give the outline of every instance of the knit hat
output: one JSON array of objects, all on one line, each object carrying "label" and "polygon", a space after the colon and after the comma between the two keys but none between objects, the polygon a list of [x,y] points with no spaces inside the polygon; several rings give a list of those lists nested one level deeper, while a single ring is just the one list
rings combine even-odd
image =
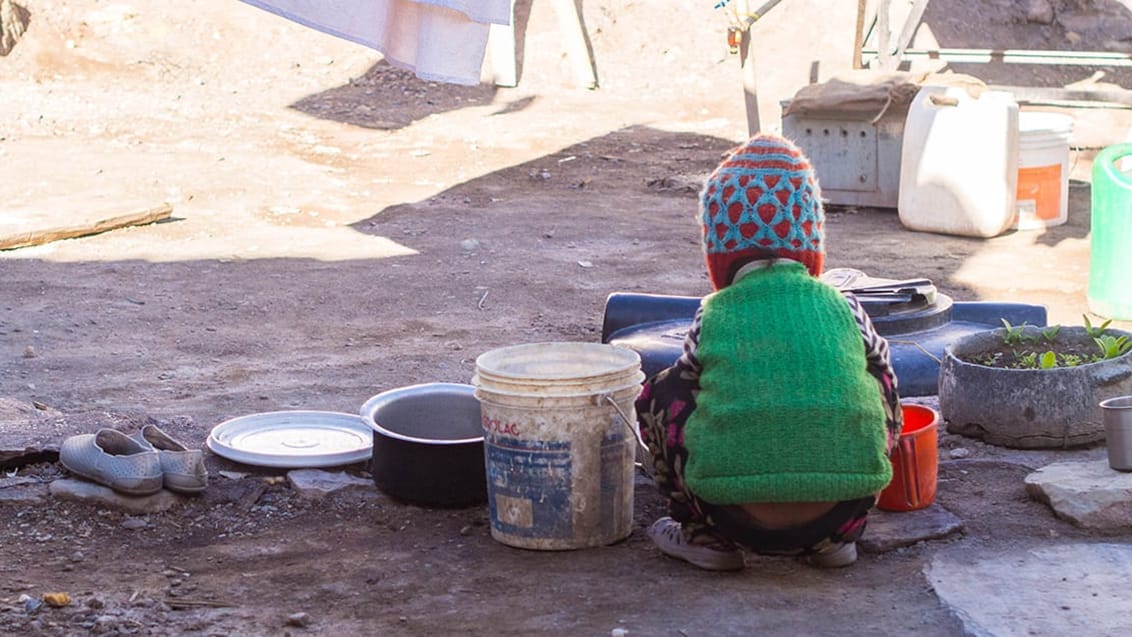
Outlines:
[{"label": "knit hat", "polygon": [[802,262],[813,276],[821,275],[824,256],[824,215],[819,188],[811,165],[801,150],[790,141],[776,135],[759,134],[731,153],[708,178],[702,191],[700,211],[705,255],[710,278],[715,289],[719,290],[730,284],[735,273],[743,264],[752,260],[783,257]]}]

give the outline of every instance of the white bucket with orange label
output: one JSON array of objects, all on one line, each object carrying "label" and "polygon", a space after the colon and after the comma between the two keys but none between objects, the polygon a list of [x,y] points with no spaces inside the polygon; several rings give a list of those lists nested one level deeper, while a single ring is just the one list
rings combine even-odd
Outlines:
[{"label": "white bucket with orange label", "polygon": [[1019,230],[1031,230],[1057,226],[1066,223],[1068,216],[1068,191],[1070,138],[1073,126],[1072,116],[1049,112],[1020,112],[1019,117],[1019,129],[1018,182],[1016,200],[1017,213],[1013,226]]}]

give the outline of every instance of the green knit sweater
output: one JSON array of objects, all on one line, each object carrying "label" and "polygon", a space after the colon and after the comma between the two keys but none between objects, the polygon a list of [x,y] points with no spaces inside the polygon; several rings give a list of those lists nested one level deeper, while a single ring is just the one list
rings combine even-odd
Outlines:
[{"label": "green knit sweater", "polygon": [[885,415],[878,383],[867,371],[864,343],[849,306],[838,290],[810,276],[803,265],[789,262],[751,271],[704,301],[697,357],[703,367],[695,409],[687,421],[685,443],[689,453],[684,475],[691,490],[704,500],[718,505],[766,502],[839,501],[863,497],[881,491],[891,479],[891,467],[886,455]]}]

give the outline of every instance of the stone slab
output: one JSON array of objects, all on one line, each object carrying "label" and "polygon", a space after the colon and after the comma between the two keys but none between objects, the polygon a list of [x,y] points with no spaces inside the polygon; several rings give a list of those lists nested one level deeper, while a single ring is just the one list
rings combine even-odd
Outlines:
[{"label": "stone slab", "polygon": [[31,401],[12,397],[0,396],[0,467],[16,464],[23,458],[48,452],[57,453],[61,437],[67,431],[60,421],[61,413],[46,406],[41,408]]},{"label": "stone slab", "polygon": [[146,496],[129,496],[118,493],[107,487],[86,481],[70,479],[62,479],[51,482],[49,490],[51,495],[59,499],[89,503],[120,510],[134,515],[164,512],[183,502],[184,497],[165,490]]},{"label": "stone slab", "polygon": [[882,553],[913,545],[921,541],[943,538],[962,531],[964,522],[938,504],[934,504],[927,508],[915,511],[903,512],[888,512],[877,510],[870,512],[866,532],[858,544],[863,551],[871,553]]},{"label": "stone slab", "polygon": [[978,637],[1017,637],[1079,635],[1114,636],[1132,634],[1132,597],[1128,594],[1132,568],[1132,546],[1121,544],[1071,544],[1032,549],[1021,549],[989,557],[979,557],[959,549],[939,553],[925,569],[926,576],[941,601],[962,623],[966,633]]},{"label": "stone slab", "polygon": [[36,479],[16,476],[18,477],[0,477],[0,504],[32,504],[42,502],[48,494],[48,485]]},{"label": "stone slab", "polygon": [[1028,494],[1033,498],[1049,505],[1056,515],[1084,528],[1114,530],[1132,528],[1132,472],[1122,472],[1111,469],[1106,459],[1086,462],[1059,462],[1048,465],[1026,476],[1025,487]]},{"label": "stone slab", "polygon": [[[133,413],[113,413],[97,411],[88,411],[65,414],[51,407],[20,398],[0,396],[0,468],[23,465],[29,462],[54,461],[58,456],[58,451],[62,441],[73,435],[95,432],[99,428],[107,427],[131,432],[152,419],[147,414]],[[165,428],[163,421],[163,429],[172,436],[180,432],[177,428]]]},{"label": "stone slab", "polygon": [[287,479],[300,497],[309,498],[318,498],[336,492],[346,490],[355,490],[374,491],[376,487],[373,481],[353,476],[343,472],[332,472],[314,469],[301,469],[287,472]]}]

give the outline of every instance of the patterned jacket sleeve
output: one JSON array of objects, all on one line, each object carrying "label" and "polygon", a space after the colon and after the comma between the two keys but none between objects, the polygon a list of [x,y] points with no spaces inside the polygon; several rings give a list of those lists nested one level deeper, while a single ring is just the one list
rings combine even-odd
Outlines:
[{"label": "patterned jacket sleeve", "polygon": [[891,365],[890,353],[887,341],[877,333],[868,315],[856,297],[850,293],[843,292],[854,316],[865,346],[868,372],[877,380],[886,413],[886,424],[889,453],[894,448],[903,426],[903,420],[896,377]]},{"label": "patterned jacket sleeve", "polygon": [[702,371],[702,367],[697,355],[700,334],[703,309],[702,305],[697,309],[685,338],[683,352],[674,365],[681,369],[681,376],[693,384],[695,390],[699,390],[699,378]]}]

